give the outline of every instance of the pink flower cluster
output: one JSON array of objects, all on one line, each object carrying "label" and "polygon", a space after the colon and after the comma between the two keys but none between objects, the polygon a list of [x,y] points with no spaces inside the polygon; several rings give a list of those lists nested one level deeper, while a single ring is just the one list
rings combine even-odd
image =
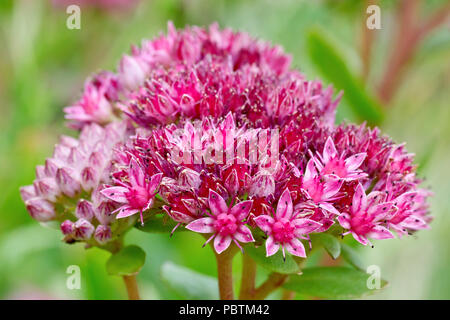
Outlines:
[{"label": "pink flower cluster", "polygon": [[[420,188],[411,154],[375,129],[368,128],[364,125],[335,125],[335,111],[341,95],[333,99],[333,88],[323,88],[320,81],[308,81],[301,73],[290,69],[290,58],[280,48],[252,38],[244,33],[221,30],[215,24],[206,29],[193,27],[178,31],[169,23],[169,32],[132,49],[130,54],[121,59],[117,74],[103,72],[89,79],[80,101],[64,110],[70,126],[82,130],[79,140],[64,138],[44,167],[38,167],[36,182],[21,191],[31,216],[40,221],[58,220],[67,239],[86,240],[93,234],[98,245],[114,237],[116,221],[135,219],[138,213],[142,224],[154,214],[163,214],[191,231],[207,234],[208,242],[213,240],[215,250],[220,254],[233,243],[239,247],[254,240],[259,234],[264,240],[268,257],[280,249],[298,257],[306,257],[304,245],[311,233],[327,232],[330,228],[338,228],[343,235],[350,234],[363,245],[370,244],[370,239],[385,239],[403,235],[427,228],[431,219],[426,201],[431,192]],[[67,219],[69,212],[76,216]]]},{"label": "pink flower cluster", "polygon": [[103,245],[112,239],[112,228],[117,229],[122,222],[117,222],[111,212],[117,207],[116,203],[103,196],[101,192],[105,185],[111,181],[110,174],[112,167],[113,148],[123,143],[129,134],[127,121],[110,123],[104,127],[94,124],[84,126],[78,139],[66,136],[62,136],[59,143],[55,146],[53,156],[45,161],[45,165],[36,166],[36,179],[31,186],[21,187],[21,195],[31,216],[40,222],[57,221],[61,222],[61,230],[64,236],[64,240],[69,243],[76,241],[85,241],[92,245]]}]

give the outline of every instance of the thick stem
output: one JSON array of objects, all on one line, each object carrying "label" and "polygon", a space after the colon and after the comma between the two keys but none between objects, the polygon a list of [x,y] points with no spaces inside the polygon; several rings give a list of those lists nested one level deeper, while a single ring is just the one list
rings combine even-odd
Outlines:
[{"label": "thick stem", "polygon": [[281,299],[284,300],[293,300],[295,298],[296,292],[289,290],[283,290],[282,297]]},{"label": "thick stem", "polygon": [[129,300],[140,300],[139,292],[135,275],[131,275],[133,276],[123,276],[123,278],[127,291]]},{"label": "thick stem", "polygon": [[288,277],[288,275],[276,273],[272,273],[266,281],[259,287],[255,290],[254,299],[258,300],[262,300],[264,299],[271,293],[282,285],[284,284]]},{"label": "thick stem", "polygon": [[255,288],[255,280],[256,276],[257,266],[255,262],[251,257],[244,253],[243,256],[243,261],[242,272],[241,285],[239,299],[244,300],[248,299],[252,299],[254,294]]},{"label": "thick stem", "polygon": [[232,269],[232,261],[237,249],[232,244],[229,248],[220,254],[215,253],[217,263],[218,277],[219,292],[219,296],[221,300],[234,300],[233,284]]}]

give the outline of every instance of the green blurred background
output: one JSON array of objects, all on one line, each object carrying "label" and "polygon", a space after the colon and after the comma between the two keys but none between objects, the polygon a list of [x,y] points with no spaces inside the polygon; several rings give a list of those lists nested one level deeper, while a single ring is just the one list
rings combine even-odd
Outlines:
[{"label": "green blurred background", "polygon": [[[100,69],[115,69],[122,54],[129,51],[130,46],[166,30],[167,21],[172,20],[178,28],[191,24],[204,26],[216,21],[223,27],[232,27],[281,45],[293,56],[293,64],[311,79],[320,78],[345,91],[344,98],[338,109],[338,119],[360,122],[365,119],[378,125],[398,142],[407,141],[408,151],[415,152],[421,176],[426,177],[425,186],[431,186],[435,194],[431,201],[431,210],[435,219],[430,230],[425,230],[405,239],[375,242],[375,248],[360,248],[365,263],[379,265],[383,276],[391,285],[370,298],[405,299],[450,299],[450,196],[450,108],[450,29],[448,19],[434,28],[415,46],[410,60],[402,66],[402,75],[391,99],[383,99],[377,89],[389,65],[389,58],[395,49],[395,36],[405,10],[398,1],[380,1],[382,29],[369,33],[364,26],[368,1],[232,0],[143,0],[127,10],[82,7],[81,30],[67,30],[65,7],[55,7],[51,1],[25,0],[0,0],[0,129],[0,299],[29,298],[92,299],[126,299],[122,279],[106,275],[104,265],[109,254],[97,249],[86,250],[80,245],[64,245],[58,231],[43,228],[29,217],[20,198],[19,186],[31,183],[34,178],[34,167],[50,155],[59,134],[74,134],[64,126],[62,108],[78,98],[86,76]],[[208,275],[216,275],[215,260],[209,247],[202,249],[203,238],[193,233],[179,232],[171,239],[165,234],[149,234],[134,230],[127,236],[127,242],[141,245],[147,253],[146,264],[138,278],[144,299],[174,299],[181,298],[160,279],[160,268],[165,261],[172,261]],[[435,13],[448,9],[448,1],[413,1],[406,2],[420,4],[415,21],[418,25]],[[83,284],[80,290],[69,290],[66,286],[68,265],[80,265]],[[371,42],[371,63],[365,63],[361,56],[364,40]],[[240,257],[235,262],[236,279],[240,278]],[[325,263],[322,257],[312,257],[314,261]]]}]

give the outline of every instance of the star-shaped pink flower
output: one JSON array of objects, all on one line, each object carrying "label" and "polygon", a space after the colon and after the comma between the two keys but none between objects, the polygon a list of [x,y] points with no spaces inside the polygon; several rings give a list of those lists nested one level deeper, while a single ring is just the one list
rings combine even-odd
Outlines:
[{"label": "star-shaped pink flower", "polygon": [[214,191],[210,190],[209,195],[208,202],[211,213],[209,217],[206,217],[195,220],[187,225],[186,228],[193,231],[201,233],[212,233],[212,235],[205,244],[212,240],[214,237],[214,247],[217,253],[221,253],[229,247],[233,240],[237,246],[240,247],[239,242],[246,243],[255,241],[250,230],[245,224],[245,220],[248,216],[252,207],[253,200],[242,201],[229,208],[224,200],[219,194]]},{"label": "star-shaped pink flower", "polygon": [[379,239],[385,239],[394,238],[394,235],[383,225],[385,218],[397,210],[393,202],[383,202],[383,192],[374,191],[367,195],[362,185],[359,183],[353,196],[352,203],[348,211],[343,213],[337,218],[341,226],[350,231],[343,234],[345,235],[351,233],[357,241],[364,245],[371,244],[368,238]]},{"label": "star-shaped pink flower", "polygon": [[302,243],[299,239],[309,239],[304,236],[321,227],[321,224],[312,220],[304,218],[298,218],[296,214],[293,214],[293,205],[291,196],[289,191],[287,188],[281,196],[278,202],[277,209],[274,217],[267,215],[262,215],[254,218],[256,225],[268,235],[266,242],[266,252],[267,256],[271,256],[277,252],[281,245],[283,252],[283,256],[285,256],[285,249],[293,255],[301,257],[306,257],[305,249]]},{"label": "star-shaped pink flower", "polygon": [[151,176],[150,179],[147,179],[144,170],[135,159],[131,159],[130,166],[128,172],[129,181],[125,182],[117,181],[120,186],[115,186],[106,188],[100,192],[108,198],[123,205],[114,212],[119,211],[116,218],[124,218],[135,214],[139,212],[140,214],[141,223],[143,224],[143,212],[151,208],[158,188],[162,179],[162,173],[158,173]]},{"label": "star-shaped pink flower", "polygon": [[368,175],[361,170],[359,168],[368,154],[364,153],[358,153],[346,158],[345,157],[345,153],[339,155],[337,151],[334,143],[331,137],[328,137],[324,147],[322,155],[317,152],[317,156],[311,156],[320,174],[324,176],[328,176],[349,181],[360,179]]}]

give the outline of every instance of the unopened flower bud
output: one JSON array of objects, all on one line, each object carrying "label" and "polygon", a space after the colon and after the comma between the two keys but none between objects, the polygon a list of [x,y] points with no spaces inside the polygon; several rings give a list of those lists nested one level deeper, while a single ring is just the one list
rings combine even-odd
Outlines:
[{"label": "unopened flower bud", "polygon": [[141,66],[138,62],[136,58],[127,55],[122,58],[119,68],[120,77],[122,81],[124,86],[129,89],[135,89],[144,82],[145,78],[145,72]]},{"label": "unopened flower bud", "polygon": [[97,171],[92,167],[85,167],[81,172],[81,178],[82,186],[84,190],[88,191],[92,190],[95,186],[97,186],[99,178],[98,175]]},{"label": "unopened flower bud", "polygon": [[63,234],[65,235],[69,235],[73,233],[74,231],[74,224],[73,222],[69,220],[65,220],[65,221],[61,223],[60,228]]},{"label": "unopened flower bud", "polygon": [[41,198],[33,198],[27,201],[26,202],[26,207],[33,219],[43,222],[51,220],[55,215],[54,209],[53,205],[49,202]]},{"label": "unopened flower bud", "polygon": [[95,167],[99,167],[103,166],[106,160],[104,154],[100,152],[93,152],[89,157],[89,163],[90,165]]},{"label": "unopened flower bud", "polygon": [[54,149],[53,158],[54,158],[58,160],[63,160],[67,159],[70,154],[71,150],[71,148],[60,144],[57,144]]},{"label": "unopened flower bud", "polygon": [[64,194],[70,197],[73,197],[80,189],[80,183],[77,178],[75,170],[71,169],[72,168],[64,167],[66,168],[61,168],[57,170],[56,176],[56,180],[59,186],[59,187]]},{"label": "unopened flower bud", "polygon": [[61,165],[60,161],[58,161],[52,158],[47,158],[45,164],[45,172],[46,176],[51,177],[55,177],[58,169]]},{"label": "unopened flower bud", "polygon": [[45,168],[45,167],[41,165],[37,165],[39,166],[36,166],[36,171],[35,169],[36,177],[37,179],[41,179],[46,177]]},{"label": "unopened flower bud", "polygon": [[95,216],[98,221],[103,224],[108,224],[115,220],[115,216],[111,214],[116,208],[116,204],[111,201],[102,201],[98,206],[95,211]]},{"label": "unopened flower bud", "polygon": [[77,220],[74,225],[74,236],[76,240],[86,240],[90,239],[95,229],[93,225],[87,220],[82,218],[82,219]]},{"label": "unopened flower bud", "polygon": [[23,201],[25,202],[30,199],[36,197],[36,193],[35,190],[34,185],[29,185],[20,188],[20,193]]},{"label": "unopened flower bud", "polygon": [[77,204],[75,215],[76,213],[76,217],[80,219],[83,218],[89,221],[94,217],[94,209],[92,203],[86,200],[82,199]]},{"label": "unopened flower bud", "polygon": [[78,146],[78,140],[72,137],[63,135],[63,136],[60,137],[60,144],[64,145],[65,146],[73,148]]},{"label": "unopened flower bud", "polygon": [[55,202],[57,197],[59,193],[59,188],[54,178],[42,178],[44,179],[35,180],[33,184],[34,184],[35,189],[40,197],[42,197],[52,202]]},{"label": "unopened flower bud", "polygon": [[193,189],[198,189],[201,183],[200,174],[197,172],[193,170],[186,168],[180,174],[179,180],[180,179],[179,183],[188,187],[195,188]]},{"label": "unopened flower bud", "polygon": [[98,225],[95,231],[94,237],[96,241],[103,245],[104,244],[108,242],[111,238],[112,233],[110,227],[105,225]]},{"label": "unopened flower bud", "polygon": [[250,196],[261,197],[266,197],[273,194],[275,190],[275,183],[274,178],[270,173],[262,172],[261,173],[254,177],[252,182],[250,186],[249,194]]}]

